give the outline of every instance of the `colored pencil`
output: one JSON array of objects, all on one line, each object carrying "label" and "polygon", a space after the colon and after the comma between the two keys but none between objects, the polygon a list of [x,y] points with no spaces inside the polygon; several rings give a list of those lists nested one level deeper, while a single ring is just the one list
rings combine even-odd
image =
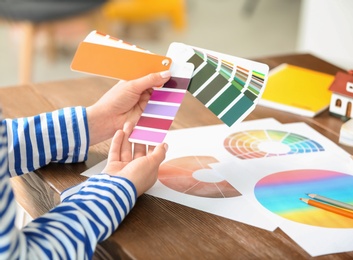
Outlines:
[{"label": "colored pencil", "polygon": [[323,203],[320,202],[315,200],[303,198],[300,198],[300,200],[309,205],[328,211],[353,219],[353,212],[349,211],[346,210],[341,208],[335,207],[331,205]]},{"label": "colored pencil", "polygon": [[316,194],[306,194],[310,197],[314,199],[322,201],[333,205],[336,206],[347,209],[352,210],[353,210],[353,205],[336,200],[332,199]]}]

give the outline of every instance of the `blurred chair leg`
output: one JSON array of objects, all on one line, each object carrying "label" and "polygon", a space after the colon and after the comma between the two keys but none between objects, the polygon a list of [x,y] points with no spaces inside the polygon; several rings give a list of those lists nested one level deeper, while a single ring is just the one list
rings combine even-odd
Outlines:
[{"label": "blurred chair leg", "polygon": [[[44,29],[46,40],[45,47],[46,51],[46,55],[49,61],[52,62],[56,60],[57,56],[57,47],[55,41],[55,31],[54,24],[53,24],[50,23],[45,25]],[[32,62],[33,64],[33,61]]]},{"label": "blurred chair leg", "polygon": [[20,43],[21,47],[20,46],[19,68],[19,78],[20,84],[27,84],[31,82],[32,78],[33,55],[34,47],[35,24],[34,24],[30,22],[23,22],[21,25],[23,32],[23,37],[24,35],[22,42]]}]

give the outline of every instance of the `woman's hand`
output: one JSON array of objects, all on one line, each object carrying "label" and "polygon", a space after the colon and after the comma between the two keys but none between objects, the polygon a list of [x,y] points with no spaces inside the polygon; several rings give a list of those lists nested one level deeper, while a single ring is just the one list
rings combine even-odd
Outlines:
[{"label": "woman's hand", "polygon": [[134,126],[130,123],[126,123],[124,126],[124,130],[118,130],[114,135],[109,153],[106,167],[104,168],[103,173],[116,176],[120,176],[130,180],[134,184],[137,191],[137,196],[141,195],[150,188],[151,188],[156,181],[158,176],[158,170],[160,165],[164,159],[168,148],[167,144],[161,144],[155,147],[149,146],[147,150],[146,145],[138,144],[134,144],[134,149],[132,149],[132,144],[127,140]]},{"label": "woman's hand", "polygon": [[90,146],[110,138],[111,138],[117,130],[122,129],[125,122],[129,121],[135,124],[141,115],[151,95],[152,88],[161,86],[169,80],[171,75],[169,70],[158,73],[153,73],[138,79],[129,81],[121,81],[114,86],[106,93],[94,104],[87,108],[87,114],[90,138]]}]

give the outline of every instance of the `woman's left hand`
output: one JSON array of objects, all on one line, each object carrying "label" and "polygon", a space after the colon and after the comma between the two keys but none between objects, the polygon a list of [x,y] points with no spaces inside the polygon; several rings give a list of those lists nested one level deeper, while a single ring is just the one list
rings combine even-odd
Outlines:
[{"label": "woman's left hand", "polygon": [[94,104],[87,108],[87,115],[89,128],[90,142],[90,146],[110,138],[111,138],[117,130],[122,129],[125,122],[131,122],[135,124],[141,115],[150,97],[151,93],[153,87],[160,87],[170,79],[170,70],[157,73],[153,73],[138,79],[129,81],[121,81],[114,86],[106,93]]}]

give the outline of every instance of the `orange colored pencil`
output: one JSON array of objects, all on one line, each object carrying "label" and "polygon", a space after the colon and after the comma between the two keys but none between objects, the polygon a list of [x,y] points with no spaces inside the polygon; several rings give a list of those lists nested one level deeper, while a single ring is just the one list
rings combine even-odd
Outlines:
[{"label": "orange colored pencil", "polygon": [[329,198],[316,194],[309,194],[311,193],[307,194],[310,198],[321,201],[325,203],[330,204],[334,206],[346,209],[353,211],[353,205],[336,200]]},{"label": "orange colored pencil", "polygon": [[332,206],[328,204],[322,203],[315,200],[308,199],[304,198],[300,198],[300,200],[309,205],[319,208],[347,217],[353,219],[353,212],[343,209]]}]

